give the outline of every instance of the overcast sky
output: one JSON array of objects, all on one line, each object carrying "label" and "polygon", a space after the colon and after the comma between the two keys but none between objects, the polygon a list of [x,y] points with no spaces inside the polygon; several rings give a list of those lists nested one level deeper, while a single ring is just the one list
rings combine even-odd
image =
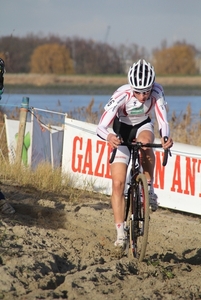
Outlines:
[{"label": "overcast sky", "polygon": [[86,39],[91,39],[101,42],[106,42],[114,46],[124,43],[130,45],[134,43],[151,51],[153,48],[160,47],[162,41],[166,40],[169,47],[176,41],[184,41],[195,46],[199,50],[201,50],[201,0],[0,0],[0,37],[9,35],[20,36],[25,36],[31,33],[44,35],[55,34],[61,37],[78,37]]}]

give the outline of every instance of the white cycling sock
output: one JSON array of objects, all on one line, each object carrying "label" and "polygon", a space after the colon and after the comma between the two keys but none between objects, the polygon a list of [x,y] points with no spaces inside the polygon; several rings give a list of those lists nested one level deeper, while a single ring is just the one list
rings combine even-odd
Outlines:
[{"label": "white cycling sock", "polygon": [[117,232],[117,239],[120,238],[125,237],[124,228],[124,222],[122,223],[117,223],[115,224]]}]

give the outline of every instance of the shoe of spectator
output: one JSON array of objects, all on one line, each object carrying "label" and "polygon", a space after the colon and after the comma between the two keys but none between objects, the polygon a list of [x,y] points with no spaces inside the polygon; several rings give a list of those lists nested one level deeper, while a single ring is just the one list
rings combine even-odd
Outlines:
[{"label": "shoe of spectator", "polygon": [[0,200],[0,213],[5,214],[13,214],[15,213],[15,209],[5,200]]},{"label": "shoe of spectator", "polygon": [[15,209],[5,200],[5,197],[1,191],[0,194],[0,213],[5,214],[13,214],[15,213]]}]

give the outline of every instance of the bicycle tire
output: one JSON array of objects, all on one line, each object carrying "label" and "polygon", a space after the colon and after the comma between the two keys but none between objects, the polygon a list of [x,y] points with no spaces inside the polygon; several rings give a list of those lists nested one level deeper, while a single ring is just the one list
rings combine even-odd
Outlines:
[{"label": "bicycle tire", "polygon": [[[138,204],[133,213],[134,213],[134,219],[130,218],[130,239],[131,251],[132,255],[136,258],[141,262],[144,258],[145,256],[148,239],[149,223],[149,200],[147,180],[144,174],[139,174],[135,180],[139,183],[136,187],[136,191],[132,190],[130,194],[130,197],[137,197]],[[131,193],[135,193],[135,194],[131,195]]]}]

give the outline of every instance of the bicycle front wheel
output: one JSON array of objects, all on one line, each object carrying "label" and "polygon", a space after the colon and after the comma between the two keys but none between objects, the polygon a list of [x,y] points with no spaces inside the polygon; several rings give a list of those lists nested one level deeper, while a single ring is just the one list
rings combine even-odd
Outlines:
[{"label": "bicycle front wheel", "polygon": [[148,189],[147,180],[144,174],[139,174],[136,179],[137,183],[134,193],[133,197],[134,205],[133,217],[130,221],[130,235],[131,251],[133,256],[137,258],[141,262],[144,258],[145,256],[148,239],[149,223],[149,202]]}]

